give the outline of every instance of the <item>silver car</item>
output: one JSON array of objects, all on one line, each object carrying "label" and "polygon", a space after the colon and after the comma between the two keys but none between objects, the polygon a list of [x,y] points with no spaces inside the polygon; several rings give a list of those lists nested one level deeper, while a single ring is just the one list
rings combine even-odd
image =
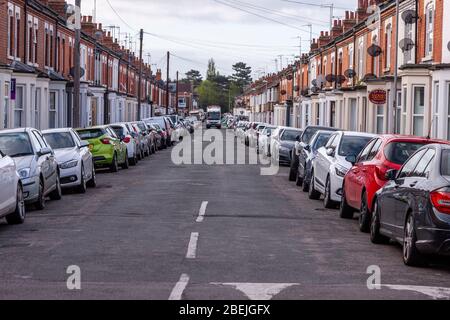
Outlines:
[{"label": "silver car", "polygon": [[0,131],[0,149],[5,154],[11,157],[15,162],[17,170],[23,185],[23,193],[26,204],[34,204],[37,209],[41,210],[45,208],[45,199],[48,195],[52,200],[60,200],[62,196],[58,164],[53,151],[38,130],[31,128],[23,128],[19,129],[6,130]]}]

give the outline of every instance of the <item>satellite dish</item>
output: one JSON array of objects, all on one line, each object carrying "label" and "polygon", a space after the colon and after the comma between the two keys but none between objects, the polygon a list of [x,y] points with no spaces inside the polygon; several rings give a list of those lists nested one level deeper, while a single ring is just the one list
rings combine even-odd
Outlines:
[{"label": "satellite dish", "polygon": [[336,78],[336,83],[340,85],[342,84],[347,80],[345,76],[343,75],[338,75]]},{"label": "satellite dish", "polygon": [[448,50],[450,51],[450,41],[447,45]]},{"label": "satellite dish", "polygon": [[405,52],[411,51],[415,46],[415,45],[414,41],[408,38],[404,38],[406,39],[402,39],[399,43],[399,46],[402,51]]},{"label": "satellite dish", "polygon": [[350,79],[354,78],[356,76],[356,72],[352,69],[347,69],[344,73],[345,77],[349,78]]},{"label": "satellite dish", "polygon": [[317,86],[317,80],[315,79],[314,78],[311,82],[313,86]]},{"label": "satellite dish", "polygon": [[101,31],[96,31],[94,35],[97,40],[101,38],[103,36],[103,32]]},{"label": "satellite dish", "polygon": [[311,89],[312,92],[314,93],[318,93],[319,92],[319,88],[317,86],[313,86]]},{"label": "satellite dish", "polygon": [[417,21],[418,17],[415,10],[407,10],[402,13],[402,18],[406,25],[407,24],[413,24]]},{"label": "satellite dish", "polygon": [[336,81],[336,76],[333,74],[328,74],[325,78],[327,82],[332,83]]},{"label": "satellite dish", "polygon": [[317,83],[318,88],[319,87],[323,87],[323,86],[326,82],[326,80],[324,76],[322,75],[318,75],[316,79]]},{"label": "satellite dish", "polygon": [[[84,69],[80,67],[80,78],[81,78],[85,75],[85,71]],[[73,66],[70,70],[70,72],[69,72],[72,77],[74,77],[75,69]]]},{"label": "satellite dish", "polygon": [[368,54],[372,57],[376,57],[380,56],[382,52],[382,48],[379,46],[375,44],[372,44],[367,50]]},{"label": "satellite dish", "polygon": [[363,79],[364,82],[370,81],[372,80],[376,80],[377,78],[377,76],[376,75],[372,73],[369,73],[365,75]]}]

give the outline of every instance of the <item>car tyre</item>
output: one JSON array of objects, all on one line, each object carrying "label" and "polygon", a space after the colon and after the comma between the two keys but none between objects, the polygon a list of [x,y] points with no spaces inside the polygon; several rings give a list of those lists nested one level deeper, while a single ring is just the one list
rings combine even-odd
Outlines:
[{"label": "car tyre", "polygon": [[381,225],[379,208],[377,200],[376,200],[374,204],[374,208],[371,221],[370,230],[370,238],[372,243],[375,244],[388,244],[390,240],[390,238],[385,236],[380,233],[380,229]]},{"label": "car tyre", "polygon": [[292,153],[289,177],[289,181],[296,181],[298,176],[298,159],[296,160],[295,152]]},{"label": "car tyre", "polygon": [[331,199],[331,186],[330,177],[328,177],[326,182],[324,200],[324,207],[328,209],[333,209],[336,207],[336,203]]},{"label": "car tyre", "polygon": [[49,196],[51,200],[61,200],[62,198],[62,190],[60,181],[59,172],[57,175],[56,186],[55,190],[51,192]]},{"label": "car tyre", "polygon": [[6,216],[6,220],[8,224],[13,225],[23,224],[25,220],[26,213],[25,208],[25,204],[23,194],[23,189],[22,187],[19,183],[17,187],[17,192],[16,207],[14,212]]},{"label": "car tyre", "polygon": [[299,188],[300,187],[304,186],[304,181],[303,177],[300,177],[300,174],[299,174],[297,169],[297,173],[296,184]]},{"label": "car tyre", "polygon": [[315,191],[315,178],[313,173],[312,177],[311,182],[309,186],[308,195],[309,199],[314,200],[319,200],[321,195],[316,189]]},{"label": "car tyre", "polygon": [[78,193],[83,194],[85,194],[87,190],[87,184],[85,179],[84,176],[85,175],[84,166],[81,167],[80,180],[80,184],[77,189]]},{"label": "car tyre", "polygon": [[44,194],[44,184],[42,180],[43,179],[40,179],[39,184],[39,188],[38,199],[35,205],[35,208],[38,210],[44,210],[45,208],[45,204],[46,200]]},{"label": "car tyre", "polygon": [[96,173],[94,165],[92,165],[92,174],[91,179],[87,182],[87,186],[91,188],[96,188],[97,184],[96,175]]},{"label": "car tyre", "polygon": [[117,154],[115,152],[113,158],[112,163],[110,169],[111,172],[114,173],[118,172],[119,169],[118,166]]},{"label": "car tyre", "polygon": [[121,168],[125,170],[128,169],[129,169],[129,161],[127,156],[125,156],[125,161],[121,166]]},{"label": "car tyre", "polygon": [[409,266],[422,267],[426,266],[425,258],[419,251],[416,246],[417,238],[414,216],[410,213],[405,224],[404,232],[403,249],[403,258],[405,265]]},{"label": "car tyre", "polygon": [[364,192],[361,198],[361,205],[359,219],[359,228],[361,232],[365,233],[369,233],[370,231],[371,222],[372,218],[368,206],[367,196],[366,192]]},{"label": "car tyre", "polygon": [[343,191],[342,198],[340,206],[340,217],[343,219],[353,219],[354,213],[354,209],[350,207],[347,203],[346,198],[345,189],[343,186]]}]

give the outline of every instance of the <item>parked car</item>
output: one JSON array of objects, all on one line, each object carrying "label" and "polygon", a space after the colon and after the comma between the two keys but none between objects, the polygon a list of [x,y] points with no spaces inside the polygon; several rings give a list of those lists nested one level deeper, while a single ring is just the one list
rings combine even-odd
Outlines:
[{"label": "parked car", "polygon": [[245,130],[248,123],[244,121],[240,121],[236,126],[235,130],[234,131],[236,137],[241,141],[243,135]]},{"label": "parked car", "polygon": [[311,176],[313,165],[314,160],[317,154],[318,150],[326,145],[330,137],[334,131],[325,131],[321,130],[317,131],[310,141],[305,146],[301,148],[301,151],[297,161],[298,163],[296,183],[297,186],[302,186],[304,192],[308,192],[311,179]]},{"label": "parked car", "polygon": [[299,140],[302,134],[303,130],[287,127],[280,127],[278,134],[274,135],[271,145],[271,153],[273,160],[277,162],[281,165],[290,165],[293,154],[294,146],[295,142]]},{"label": "parked car", "polygon": [[129,167],[127,148],[126,144],[118,137],[113,129],[109,125],[99,126],[83,129],[78,129],[76,130],[81,139],[89,141],[90,149],[93,155],[94,163],[96,168],[109,168],[111,172],[117,172],[120,166],[124,169],[128,169]]},{"label": "parked car", "polygon": [[426,265],[428,255],[450,255],[450,145],[434,144],[422,147],[404,164],[400,171],[392,170],[388,171],[387,176],[389,180],[381,190],[377,191],[373,217],[371,223],[371,241],[376,244],[385,243],[392,239],[403,244],[403,259],[405,264],[411,266],[421,266]]},{"label": "parked car", "polygon": [[425,145],[435,143],[443,143],[447,144],[448,142],[427,139],[418,137],[389,135],[383,135],[371,141],[363,150],[357,158],[349,157],[349,161],[355,164],[345,177],[344,182],[340,214],[342,218],[353,218],[354,212],[358,210],[360,212],[359,219],[359,227],[362,232],[369,232],[373,209],[375,195],[377,191],[383,187],[387,181],[386,174],[388,170],[399,170],[406,160],[419,149]]},{"label": "parked car", "polygon": [[299,176],[298,171],[299,165],[300,165],[298,157],[301,155],[303,148],[310,144],[311,140],[314,136],[319,130],[331,132],[329,131],[338,131],[338,129],[329,127],[319,126],[307,126],[301,135],[300,140],[295,142],[294,148],[294,152],[295,156],[292,159],[290,169],[289,177],[289,181],[296,181]]},{"label": "parked car", "polygon": [[276,128],[275,126],[266,126],[263,131],[259,134],[258,140],[257,151],[258,155],[259,154],[263,153],[261,154],[265,155],[265,151],[270,142],[270,138],[272,133]]},{"label": "parked car", "polygon": [[25,220],[26,212],[23,191],[23,186],[18,173],[17,172],[16,164],[12,158],[6,155],[0,150],[0,218],[5,217],[8,224],[22,224]]},{"label": "parked car", "polygon": [[249,146],[251,147],[255,147],[257,151],[258,150],[259,138],[259,136],[266,127],[268,125],[266,124],[261,123],[257,125],[256,129],[249,132],[248,136],[249,140]]},{"label": "parked car", "polygon": [[248,128],[245,133],[244,138],[244,144],[247,146],[251,146],[251,140],[253,136],[256,136],[258,126],[262,123],[257,122],[253,122]]},{"label": "parked car", "polygon": [[332,134],[326,146],[319,149],[316,157],[313,163],[313,168],[312,177],[309,189],[309,195],[310,199],[319,199],[321,195],[324,195],[324,204],[326,208],[334,208],[336,204],[341,202],[343,179],[353,164],[348,161],[348,157],[352,156],[356,157],[376,135],[366,133],[338,131]]},{"label": "parked car", "polygon": [[95,168],[92,154],[89,149],[89,142],[80,139],[77,133],[72,128],[65,128],[63,129],[58,129],[46,130],[42,132],[45,139],[55,152],[55,156],[60,170],[60,179],[62,188],[71,188],[75,189],[80,193],[84,193],[87,191],[87,187],[96,187],[96,179]]},{"label": "parked car", "polygon": [[59,168],[54,155],[54,152],[50,146],[45,140],[40,131],[32,128],[23,128],[19,129],[4,130],[0,132],[0,149],[6,155],[10,156],[14,161],[23,186],[24,199],[26,204],[33,204],[39,210],[44,210],[46,198],[48,195],[53,200],[60,200],[62,197]]},{"label": "parked car", "polygon": [[165,143],[166,143],[165,147],[169,147],[172,146],[172,142],[171,137],[172,139],[172,133],[173,129],[171,125],[171,121],[170,123],[167,117],[161,116],[163,117],[153,117],[145,119],[144,118],[144,122],[149,123],[154,123],[158,124],[161,129],[165,132]]},{"label": "parked car", "polygon": [[127,148],[127,154],[130,165],[135,166],[138,162],[141,156],[138,139],[136,139],[137,135],[134,131],[130,131],[129,126],[123,123],[115,124],[111,125],[111,127],[115,132],[118,137],[126,144]]},{"label": "parked car", "polygon": [[154,135],[155,144],[156,150],[161,150],[164,143],[162,132],[161,128],[156,124],[148,123],[147,124],[151,131]]},{"label": "parked car", "polygon": [[140,122],[131,122],[130,124],[132,128],[132,130],[136,133],[138,140],[141,152],[141,159],[143,159],[146,157],[150,156],[150,151],[152,142],[150,140],[150,136],[148,135],[147,128],[145,124]]}]

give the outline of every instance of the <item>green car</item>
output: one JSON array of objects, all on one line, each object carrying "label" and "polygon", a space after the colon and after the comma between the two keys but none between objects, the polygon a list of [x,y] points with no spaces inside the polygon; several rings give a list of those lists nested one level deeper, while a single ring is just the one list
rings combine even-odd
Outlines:
[{"label": "green car", "polygon": [[122,169],[128,169],[129,166],[127,152],[127,146],[116,134],[112,128],[108,126],[97,126],[89,128],[76,130],[82,140],[88,141],[90,145],[90,151],[92,152],[95,165],[96,168],[110,168],[111,172],[117,172],[120,165]]}]

